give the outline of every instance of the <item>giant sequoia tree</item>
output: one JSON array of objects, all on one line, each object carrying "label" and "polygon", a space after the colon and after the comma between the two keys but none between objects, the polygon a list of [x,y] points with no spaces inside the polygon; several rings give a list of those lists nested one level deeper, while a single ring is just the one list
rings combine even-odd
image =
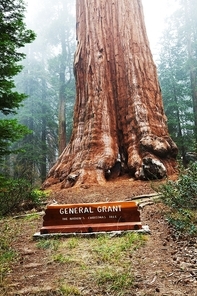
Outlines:
[{"label": "giant sequoia tree", "polygon": [[77,0],[77,39],[78,43],[75,55],[74,66],[76,81],[76,103],[74,113],[74,123],[72,136],[70,142],[50,171],[44,187],[61,182],[62,188],[82,184],[103,183],[109,178],[125,173],[144,179],[161,178],[174,172],[175,160],[177,148],[169,136],[162,101],[156,70],[150,50],[144,22],[142,5],[140,0]]}]

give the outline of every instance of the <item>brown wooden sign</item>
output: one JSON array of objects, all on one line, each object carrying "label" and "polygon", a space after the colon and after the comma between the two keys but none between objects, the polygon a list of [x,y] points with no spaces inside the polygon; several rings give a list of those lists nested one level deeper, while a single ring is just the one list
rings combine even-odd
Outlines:
[{"label": "brown wooden sign", "polygon": [[116,202],[94,203],[72,204],[59,204],[51,205],[47,206],[43,220],[43,226],[40,231],[41,234],[55,233],[86,232],[90,232],[124,230],[128,230],[141,229],[142,227],[140,220],[140,214],[138,210],[135,202],[131,201],[132,202]]}]

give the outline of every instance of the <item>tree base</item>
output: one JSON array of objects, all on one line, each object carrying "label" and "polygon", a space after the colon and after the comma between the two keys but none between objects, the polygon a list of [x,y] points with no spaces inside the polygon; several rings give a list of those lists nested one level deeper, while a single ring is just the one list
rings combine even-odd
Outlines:
[{"label": "tree base", "polygon": [[109,181],[124,176],[128,176],[128,178],[133,178],[137,180],[142,180],[146,181],[157,180],[165,178],[170,176],[176,173],[176,163],[175,159],[167,159],[162,162],[156,158],[150,157],[151,156],[143,158],[141,166],[137,166],[137,168],[123,169],[120,163],[114,165],[111,170],[109,169],[105,171],[101,169],[82,169],[72,173],[68,175],[65,179],[61,181],[61,180],[57,178],[49,177],[44,183],[42,188],[45,189],[59,183],[61,189],[69,188],[74,187],[80,186],[81,187],[85,186],[98,185],[105,185]]}]

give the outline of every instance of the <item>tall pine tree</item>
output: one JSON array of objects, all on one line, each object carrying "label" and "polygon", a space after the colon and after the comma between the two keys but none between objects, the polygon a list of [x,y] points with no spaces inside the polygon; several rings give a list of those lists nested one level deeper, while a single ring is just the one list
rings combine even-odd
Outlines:
[{"label": "tall pine tree", "polygon": [[197,123],[195,107],[196,109],[196,89],[197,85],[196,72],[197,59],[196,48],[196,27],[194,24],[196,21],[195,14],[197,17],[197,6],[196,1],[185,1],[179,0],[179,5],[177,9],[167,21],[167,25],[161,41],[162,45],[160,55],[160,61],[158,66],[165,110],[168,120],[168,125],[171,136],[177,144],[179,148],[180,156],[184,157],[187,152],[195,149],[196,136],[196,121]]},{"label": "tall pine tree", "polygon": [[[74,6],[72,1],[57,0],[57,1],[43,0],[35,12],[31,7],[31,18],[32,22],[28,25],[33,27],[37,34],[35,42],[26,48],[27,52],[27,56],[24,62],[24,70],[17,77],[16,81],[17,89],[27,94],[28,98],[24,103],[17,116],[20,122],[28,126],[34,132],[22,139],[22,145],[25,149],[25,153],[21,153],[14,160],[14,174],[21,177],[25,177],[32,182],[39,179],[43,180],[46,176],[46,171],[55,161],[58,154],[58,144],[61,140],[60,138],[58,142],[58,125],[60,128],[61,123],[58,119],[59,110],[61,110],[63,124],[67,127],[59,135],[63,138],[67,137],[71,134],[72,120],[72,114],[75,95],[75,85],[73,71],[73,59],[75,47],[75,19],[72,11]],[[39,26],[40,19],[43,25]],[[35,0],[33,8],[37,4]],[[29,17],[26,21],[30,21]]]},{"label": "tall pine tree", "polygon": [[22,66],[18,64],[25,56],[20,50],[25,44],[34,41],[35,35],[32,30],[27,30],[24,21],[24,16],[25,6],[23,0],[1,0],[0,3],[0,70],[0,113],[1,117],[0,124],[0,158],[7,154],[11,153],[10,148],[11,143],[24,135],[27,131],[26,127],[18,124],[17,119],[13,120],[3,117],[16,112],[16,109],[20,107],[21,103],[26,96],[14,90],[15,86],[13,78],[16,75],[22,70]]}]

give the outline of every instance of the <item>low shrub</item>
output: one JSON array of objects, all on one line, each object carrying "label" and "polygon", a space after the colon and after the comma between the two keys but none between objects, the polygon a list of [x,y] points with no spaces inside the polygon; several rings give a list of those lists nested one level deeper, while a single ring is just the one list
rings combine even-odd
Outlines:
[{"label": "low shrub", "polygon": [[46,193],[42,191],[34,189],[30,183],[26,180],[22,179],[6,179],[5,177],[1,176],[0,177],[0,216],[11,215],[9,214],[15,213],[20,211],[29,210],[40,205],[43,200],[46,199]]},{"label": "low shrub", "polygon": [[177,181],[173,181],[169,180],[163,185],[159,187],[159,191],[161,192],[163,201],[169,208],[168,219],[171,224],[175,227],[177,231],[191,235],[197,234],[197,163],[195,162],[189,166],[186,170],[182,168],[180,170],[179,178]]}]

